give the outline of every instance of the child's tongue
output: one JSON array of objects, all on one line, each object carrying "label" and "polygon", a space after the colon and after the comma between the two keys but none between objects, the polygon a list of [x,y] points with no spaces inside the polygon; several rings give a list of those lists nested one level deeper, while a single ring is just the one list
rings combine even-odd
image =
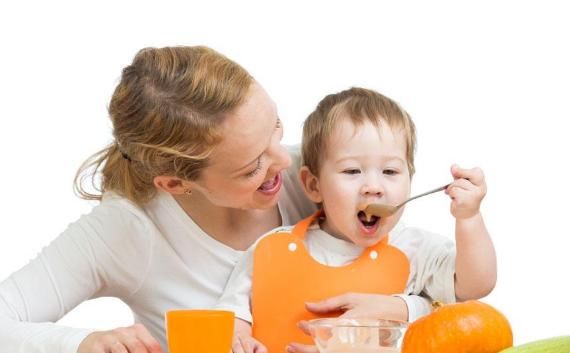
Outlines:
[{"label": "child's tongue", "polygon": [[370,220],[367,220],[366,214],[362,211],[361,210],[358,214],[358,217],[362,224],[366,226],[373,226],[379,219],[379,217],[375,216],[371,216]]}]

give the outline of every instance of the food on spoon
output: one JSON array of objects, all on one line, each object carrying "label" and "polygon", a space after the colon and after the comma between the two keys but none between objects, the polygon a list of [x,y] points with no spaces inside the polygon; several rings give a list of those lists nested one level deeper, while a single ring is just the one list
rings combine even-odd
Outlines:
[{"label": "food on spoon", "polygon": [[370,221],[373,216],[380,217],[378,218],[386,217],[390,216],[397,211],[396,207],[388,205],[375,203],[369,204],[363,204],[359,205],[359,210],[365,214],[367,221]]}]

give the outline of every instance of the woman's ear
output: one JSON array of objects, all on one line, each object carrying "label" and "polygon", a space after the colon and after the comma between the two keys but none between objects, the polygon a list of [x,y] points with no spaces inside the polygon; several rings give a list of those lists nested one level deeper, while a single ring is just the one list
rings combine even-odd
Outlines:
[{"label": "woman's ear", "polygon": [[311,172],[307,166],[302,166],[299,172],[299,177],[304,190],[306,194],[311,201],[315,203],[322,203],[322,196],[320,190],[319,181],[317,177]]},{"label": "woman's ear", "polygon": [[153,183],[157,189],[162,190],[169,193],[174,195],[187,194],[191,193],[191,189],[187,182],[177,177],[171,176],[157,176],[153,178]]}]

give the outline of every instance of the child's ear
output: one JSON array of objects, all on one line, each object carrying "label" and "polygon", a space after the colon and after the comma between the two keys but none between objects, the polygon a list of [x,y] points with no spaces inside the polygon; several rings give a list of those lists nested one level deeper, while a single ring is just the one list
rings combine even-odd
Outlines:
[{"label": "child's ear", "polygon": [[307,166],[302,166],[299,172],[299,177],[304,190],[306,194],[311,201],[315,203],[322,203],[322,196],[320,190],[319,181],[317,177],[311,172]]}]

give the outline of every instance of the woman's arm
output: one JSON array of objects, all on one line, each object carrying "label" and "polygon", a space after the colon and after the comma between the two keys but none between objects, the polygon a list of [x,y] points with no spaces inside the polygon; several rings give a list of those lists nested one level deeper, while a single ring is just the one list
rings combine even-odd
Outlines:
[{"label": "woman's arm", "polygon": [[[340,316],[352,318],[361,317],[398,320],[399,321],[407,321],[410,319],[416,319],[431,312],[431,301],[421,296],[413,295],[401,295],[395,296],[375,294],[349,293],[343,295],[332,297],[317,303],[307,303],[307,309],[312,312],[320,314],[342,311],[345,312]],[[310,345],[306,345],[293,342],[287,346],[287,351],[291,353],[318,353],[317,347]],[[309,334],[308,322],[302,321],[298,326],[307,334]]]},{"label": "woman's arm", "polygon": [[0,343],[3,351],[10,352],[51,353],[55,352],[76,353],[80,343],[95,330],[64,327],[53,323],[58,320],[80,303],[88,299],[104,295],[112,295],[119,296],[137,288],[138,284],[135,268],[138,265],[140,271],[144,270],[145,248],[151,245],[144,242],[145,237],[140,237],[140,243],[133,245],[125,234],[135,232],[139,228],[137,219],[117,207],[98,206],[88,215],[81,217],[47,247],[31,262],[0,283]]},{"label": "woman's arm", "polygon": [[431,312],[431,301],[421,296],[413,295],[396,295],[398,296],[376,294],[348,293],[338,296],[329,298],[323,301],[316,303],[306,303],[306,306],[309,311],[319,314],[342,311],[341,317],[353,318],[364,317],[372,317],[382,319],[387,319],[401,321],[413,321],[418,318]]}]

